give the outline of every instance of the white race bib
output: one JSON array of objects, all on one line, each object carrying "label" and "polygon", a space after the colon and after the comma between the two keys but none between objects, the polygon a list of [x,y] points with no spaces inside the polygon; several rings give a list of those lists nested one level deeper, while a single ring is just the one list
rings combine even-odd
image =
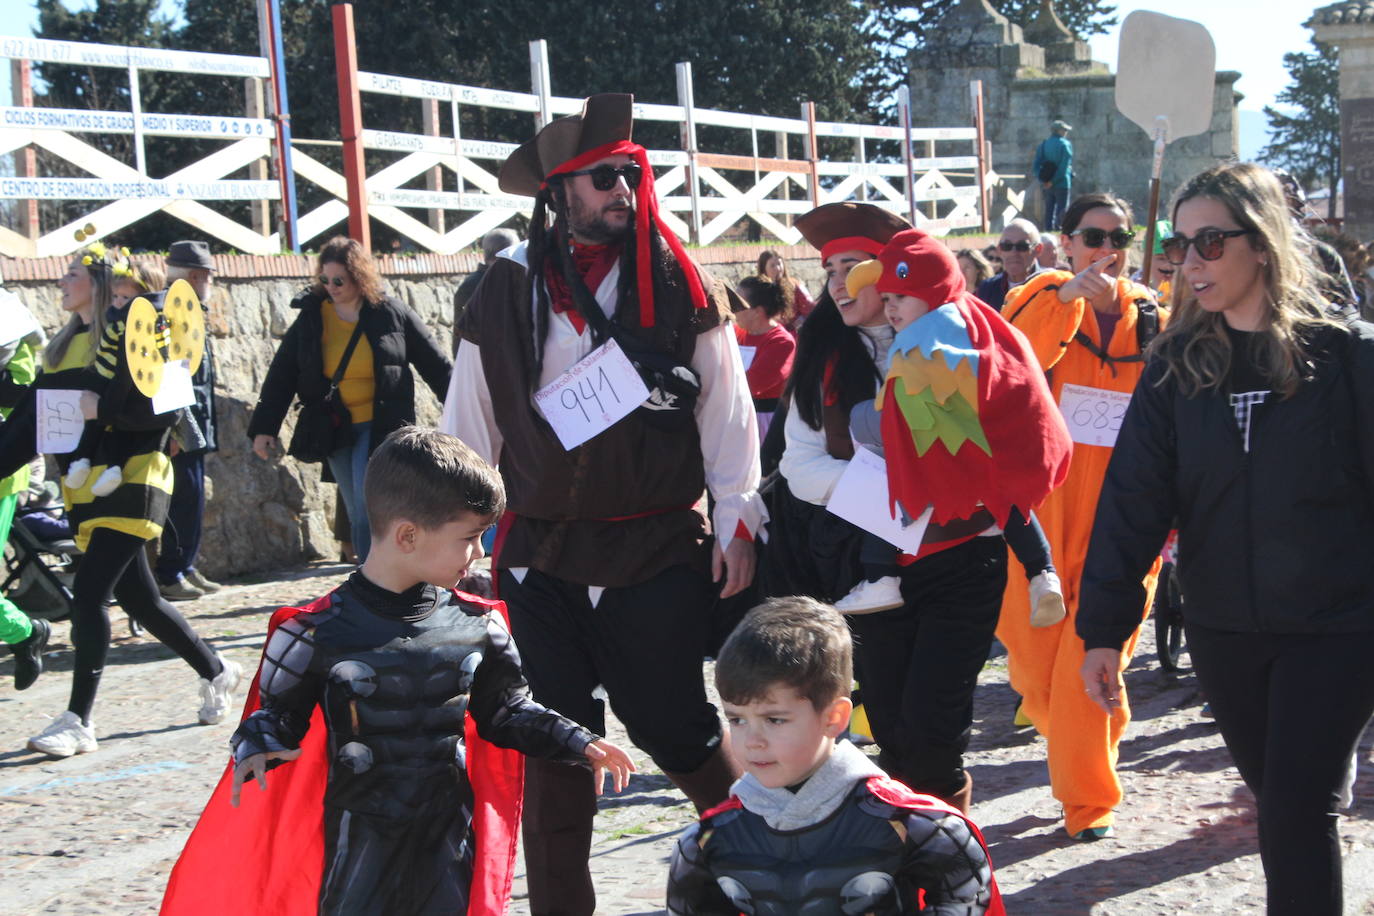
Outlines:
[{"label": "white race bib", "polygon": [[41,454],[65,454],[75,451],[79,445],[85,422],[80,406],[81,390],[36,389],[36,451]]},{"label": "white race bib", "polygon": [[194,391],[192,383],[192,376],[186,359],[165,363],[161,384],[158,391],[151,399],[154,414],[162,414],[192,405],[195,401]]},{"label": "white race bib", "polygon": [[570,450],[592,438],[622,419],[642,404],[650,394],[639,374],[615,341],[611,338],[534,395],[537,406],[551,425],[565,449]]},{"label": "white race bib", "polygon": [[1130,393],[1076,385],[1065,383],[1062,388],[1059,405],[1074,443],[1114,448],[1124,415],[1131,399]]},{"label": "white race bib", "polygon": [[891,513],[886,468],[883,458],[859,445],[833,491],[827,506],[828,511],[900,548],[905,553],[912,555],[918,554],[933,509],[929,506],[920,517],[904,527]]}]

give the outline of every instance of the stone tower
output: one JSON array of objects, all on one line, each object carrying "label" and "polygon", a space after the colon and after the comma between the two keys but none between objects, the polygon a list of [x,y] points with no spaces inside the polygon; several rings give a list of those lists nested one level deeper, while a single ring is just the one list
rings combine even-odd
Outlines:
[{"label": "stone tower", "polygon": [[[1052,0],[1045,0],[1025,30],[995,11],[987,0],[960,0],[936,26],[924,47],[912,51],[909,58],[913,125],[923,128],[973,123],[969,81],[982,79],[986,135],[991,148],[993,168],[1018,186],[1035,185],[1029,173],[1036,146],[1049,134],[1051,121],[1060,118],[1074,127],[1069,137],[1075,148],[1073,195],[1108,189],[1132,202],[1138,223],[1145,219],[1152,152],[1152,139],[1115,109],[1115,77],[1104,64],[1091,60],[1088,44],[1066,28],[1055,13]],[[1161,212],[1173,190],[1189,177],[1219,161],[1237,157],[1236,102],[1242,97],[1232,89],[1239,72],[1217,72],[1212,123],[1209,132],[1169,144],[1161,186]],[[1038,192],[1026,196],[1027,215],[1038,223],[1043,209]]]}]

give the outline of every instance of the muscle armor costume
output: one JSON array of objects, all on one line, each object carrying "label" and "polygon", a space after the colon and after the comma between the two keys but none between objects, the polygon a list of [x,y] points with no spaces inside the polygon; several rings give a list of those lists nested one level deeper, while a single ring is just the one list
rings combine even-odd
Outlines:
[{"label": "muscle armor costume", "polygon": [[243,721],[231,740],[236,765],[253,754],[297,748],[307,729],[315,705],[321,707],[327,728],[329,769],[325,798],[325,870],[318,899],[320,913],[465,913],[472,870],[472,789],[465,770],[464,714],[469,711],[483,739],[535,756],[585,764],[584,750],[597,736],[531,700],[515,648],[500,616],[462,601],[451,592],[423,584],[400,594],[387,592],[355,572],[321,611],[300,614],[279,625],[266,647],[259,683],[262,707]]},{"label": "muscle armor costume", "polygon": [[983,916],[994,899],[991,865],[979,836],[959,813],[929,805],[903,785],[878,777],[857,782],[837,810],[814,825],[798,830],[776,831],[734,799],[711,812],[681,836],[672,864],[667,897],[667,910],[675,916],[895,916],[920,912],[949,916]]}]

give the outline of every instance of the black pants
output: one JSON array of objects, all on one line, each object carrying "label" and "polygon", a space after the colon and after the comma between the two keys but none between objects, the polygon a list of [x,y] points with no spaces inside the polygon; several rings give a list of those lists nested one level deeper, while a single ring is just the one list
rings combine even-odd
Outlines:
[{"label": "black pants", "polygon": [[[1033,511],[1027,519],[1017,509],[1012,509],[1003,532],[1004,540],[1022,565],[1028,579],[1053,568],[1050,545]],[[870,581],[901,574],[897,561],[900,555],[900,549],[872,533],[864,533],[859,559],[863,565],[865,578]]]},{"label": "black pants", "polygon": [[1187,640],[1194,666],[1228,748],[1241,775],[1258,800],[1260,850],[1268,891],[1269,915],[1338,916],[1342,913],[1342,877],[1337,815],[1338,797],[1350,758],[1374,709],[1374,632],[1309,635],[1229,632],[1186,623]]},{"label": "black pants", "polygon": [[181,615],[161,597],[144,550],[145,541],[126,533],[99,527],[93,532],[74,579],[71,622],[74,651],[73,678],[69,710],[88,722],[110,643],[111,627],[105,603],[112,593],[127,614],[189,664],[201,678],[212,679],[222,671],[221,664],[212,650],[200,639]]},{"label": "black pants", "polygon": [[1006,583],[1006,549],[1000,537],[980,537],[924,558],[901,570],[904,605],[898,609],[847,618],[855,638],[856,661],[863,670],[863,695],[875,739],[882,748],[879,763],[893,775],[918,791],[945,796],[955,794],[964,784],[962,757],[970,736],[975,684],[990,650]]},{"label": "black pants", "polygon": [[[707,577],[685,566],[675,566],[636,586],[606,589],[594,607],[587,588],[530,569],[521,583],[508,570],[500,573],[499,594],[509,608],[513,634],[534,699],[599,734],[605,734],[604,705],[591,692],[601,684],[617,717],[625,724],[630,739],[682,786],[682,775],[707,770],[721,743],[721,728],[715,709],[706,699],[701,666],[711,630],[714,590]],[[528,761],[523,833],[532,911],[537,916],[590,916],[596,904],[588,867],[595,803],[591,773],[584,768],[532,759]],[[720,801],[727,795],[728,778],[720,781]]]},{"label": "black pants", "polygon": [[174,486],[163,531],[155,571],[158,581],[171,585],[193,570],[200,545],[204,507],[204,453],[198,452],[193,454],[179,453],[171,459],[174,481]]}]

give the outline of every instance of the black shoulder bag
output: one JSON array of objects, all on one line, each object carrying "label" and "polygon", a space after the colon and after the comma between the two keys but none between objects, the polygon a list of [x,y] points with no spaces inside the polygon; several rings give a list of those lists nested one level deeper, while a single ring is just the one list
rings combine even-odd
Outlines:
[{"label": "black shoulder bag", "polygon": [[317,401],[301,401],[296,423],[287,454],[298,460],[309,463],[324,462],[332,453],[353,443],[352,418],[347,408],[339,398],[339,385],[351,357],[362,334],[363,318],[361,314],[323,398]]},{"label": "black shoulder bag", "polygon": [[621,325],[606,316],[581,277],[573,268],[569,258],[562,259],[564,277],[572,292],[574,305],[592,330],[596,341],[614,339],[642,379],[651,394],[635,412],[636,416],[651,427],[665,431],[676,431],[686,428],[695,422],[695,405],[701,390],[700,378],[691,367],[680,362],[672,355],[656,349],[634,337]]}]

